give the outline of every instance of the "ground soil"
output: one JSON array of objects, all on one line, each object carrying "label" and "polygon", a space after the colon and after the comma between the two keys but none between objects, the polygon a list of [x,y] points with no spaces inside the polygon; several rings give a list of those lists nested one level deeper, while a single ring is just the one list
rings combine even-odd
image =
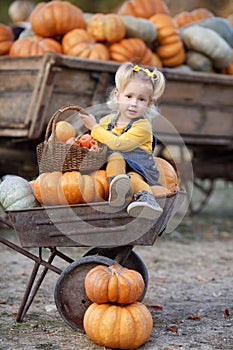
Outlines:
[{"label": "ground soil", "polygon": [[[149,340],[139,348],[143,350],[156,349],[160,350],[191,349],[215,350],[228,349],[233,349],[233,295],[232,291],[233,283],[233,249],[232,184],[226,188],[221,185],[214,193],[206,209],[196,216],[186,216],[173,232],[162,236],[150,247],[137,246],[134,249],[144,262],[149,274],[148,288],[143,302],[149,309],[153,317],[153,329]],[[33,349],[86,350],[96,350],[105,348],[94,344],[84,332],[72,329],[64,320],[55,307],[53,292],[57,281],[58,275],[50,271],[43,283],[23,322],[18,324],[15,319],[33,264],[33,261],[1,244],[0,249],[0,266],[1,270],[0,283],[0,349],[9,350],[16,349],[29,350]],[[63,250],[75,259],[79,259],[87,250],[81,248],[69,248]],[[0,231],[6,238],[17,242],[17,237],[13,231],[1,226]]]}]

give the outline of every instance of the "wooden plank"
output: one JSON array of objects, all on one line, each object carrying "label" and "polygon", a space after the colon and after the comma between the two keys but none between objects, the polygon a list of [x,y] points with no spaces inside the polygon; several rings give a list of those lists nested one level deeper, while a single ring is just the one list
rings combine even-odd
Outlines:
[{"label": "wooden plank", "polygon": [[[232,114],[229,110],[213,109],[205,109],[200,106],[191,107],[183,106],[169,105],[161,106],[160,111],[167,121],[172,124],[180,135],[187,134],[195,136],[215,136],[225,138],[233,138],[233,121]],[[156,121],[156,125],[155,129],[159,130],[160,132],[164,132],[169,133],[169,123],[168,125],[162,120],[159,117]]]},{"label": "wooden plank", "polygon": [[15,71],[13,70],[19,71],[23,71],[32,70],[32,68],[35,70],[39,70],[41,66],[42,63],[41,56],[29,57],[14,57],[4,56],[0,56],[0,70],[3,71]]}]

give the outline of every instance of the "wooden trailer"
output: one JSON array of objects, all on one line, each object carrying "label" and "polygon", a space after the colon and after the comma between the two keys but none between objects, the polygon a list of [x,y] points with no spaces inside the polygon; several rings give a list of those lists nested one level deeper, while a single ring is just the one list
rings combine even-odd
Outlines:
[{"label": "wooden trailer", "polygon": [[[105,102],[110,90],[114,85],[114,76],[119,64],[112,61],[99,61],[89,60],[51,53],[47,53],[43,56],[33,57],[0,57],[0,176],[11,173],[20,175],[30,179],[38,175],[36,155],[36,145],[43,141],[46,127],[49,120],[56,110],[65,105],[79,105],[92,111],[99,116],[103,115],[108,111]],[[233,181],[232,155],[233,141],[233,77],[220,74],[210,74],[174,69],[162,68],[166,78],[166,89],[158,104],[160,114],[156,120],[155,127],[159,143],[159,152],[162,153],[168,146],[187,147],[190,152],[194,179],[198,186],[202,186],[202,181],[208,179],[209,183],[206,189],[203,185],[204,196],[208,197],[213,188],[214,181],[219,178]],[[181,161],[181,171],[182,175],[186,174],[187,164]]]}]

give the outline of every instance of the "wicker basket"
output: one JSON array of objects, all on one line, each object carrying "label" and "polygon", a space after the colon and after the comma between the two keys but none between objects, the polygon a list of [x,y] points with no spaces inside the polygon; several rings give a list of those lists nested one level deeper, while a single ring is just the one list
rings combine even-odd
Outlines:
[{"label": "wicker basket", "polygon": [[71,105],[60,108],[51,118],[46,129],[45,140],[37,146],[37,160],[39,169],[39,173],[58,171],[64,172],[71,171],[79,171],[85,173],[100,169],[106,162],[107,152],[107,146],[100,144],[101,150],[99,153],[93,152],[86,148],[61,142],[55,140],[55,129],[57,120],[60,115],[68,110],[72,110],[80,112],[86,114],[85,110],[78,106]]}]

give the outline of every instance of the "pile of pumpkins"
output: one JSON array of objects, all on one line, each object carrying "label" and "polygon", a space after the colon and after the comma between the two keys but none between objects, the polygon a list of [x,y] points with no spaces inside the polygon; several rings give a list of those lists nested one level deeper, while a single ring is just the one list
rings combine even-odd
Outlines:
[{"label": "pile of pumpkins", "polygon": [[182,12],[172,17],[166,4],[163,0],[125,0],[116,13],[97,13],[93,14],[85,13],[78,7],[66,1],[54,0],[47,3],[42,2],[38,4],[32,12],[30,18],[31,32],[24,31],[21,38],[14,41],[11,28],[0,23],[0,55],[21,56],[43,55],[44,52],[49,51],[71,56],[100,60],[111,60],[119,62],[131,61],[135,63],[147,66],[168,67],[185,67],[191,70],[227,74],[233,74],[233,30],[232,19],[218,17],[205,8],[198,8],[189,12]]},{"label": "pile of pumpkins", "polygon": [[110,266],[98,265],[90,270],[86,275],[84,280],[85,292],[92,303],[88,307],[84,314],[83,323],[84,329],[89,338],[99,345],[114,349],[136,349],[147,341],[151,334],[153,326],[153,321],[152,316],[148,309],[142,302],[138,301],[143,294],[145,286],[144,281],[140,273],[135,270],[126,268],[117,263]]},{"label": "pile of pumpkins", "polygon": [[[30,181],[18,176],[6,176],[0,184],[0,205],[6,210],[22,209],[36,206],[67,205],[105,201],[108,201],[109,191],[109,184],[106,177],[106,172],[105,167],[91,172],[71,171],[62,172],[60,171],[44,172],[38,175],[37,178]],[[160,174],[159,181],[162,186],[153,186],[153,192],[155,196],[167,195],[179,189],[179,180],[175,168],[167,161],[159,157],[155,157],[155,161]],[[64,120],[56,121],[55,130],[55,141],[67,143],[72,142],[75,146],[76,135],[76,131],[72,124]],[[79,143],[74,147],[87,147],[87,136],[90,143],[90,134],[84,134],[79,139]],[[92,152],[92,147],[87,151]],[[83,143],[81,140],[83,137]],[[49,142],[53,142],[51,139]]]}]

